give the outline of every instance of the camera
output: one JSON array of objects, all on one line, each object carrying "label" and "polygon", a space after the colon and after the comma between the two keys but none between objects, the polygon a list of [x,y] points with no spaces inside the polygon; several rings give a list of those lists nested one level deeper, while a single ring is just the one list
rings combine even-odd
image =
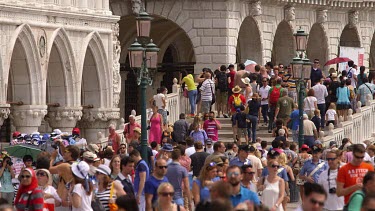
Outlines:
[{"label": "camera", "polygon": [[335,194],[336,192],[336,188],[330,188],[329,191],[330,194]]},{"label": "camera", "polygon": [[7,160],[7,164],[10,166],[14,165],[12,164],[14,163],[10,160]]}]

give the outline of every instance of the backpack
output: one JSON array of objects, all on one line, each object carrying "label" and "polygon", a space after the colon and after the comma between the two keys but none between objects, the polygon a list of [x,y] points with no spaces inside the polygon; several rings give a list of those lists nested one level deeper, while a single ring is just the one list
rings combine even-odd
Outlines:
[{"label": "backpack", "polygon": [[277,88],[278,87],[274,87],[271,92],[270,95],[270,104],[272,105],[276,105],[279,98],[280,97],[280,93],[281,87]]},{"label": "backpack", "polygon": [[242,105],[242,101],[240,97],[240,95],[234,96],[236,95],[232,95],[234,100],[233,99],[233,104],[235,108],[240,108]]},{"label": "backpack", "polygon": [[351,195],[348,203],[344,206],[343,211],[349,211],[349,207],[350,203],[352,200],[352,199],[354,196],[355,195],[359,194],[360,196],[364,198],[365,197],[365,193],[362,191],[357,191],[355,192]]},{"label": "backpack", "polygon": [[217,77],[218,85],[218,89],[222,92],[227,92],[228,90],[228,81],[227,76],[225,72],[219,72],[216,77]]},{"label": "backpack", "polygon": [[349,79],[353,77],[353,74],[351,70],[353,69],[351,68],[350,68],[347,73],[347,78]]},{"label": "backpack", "polygon": [[350,101],[351,100],[355,99],[355,94],[354,90],[353,90],[349,88],[348,88],[350,92],[349,97]]}]

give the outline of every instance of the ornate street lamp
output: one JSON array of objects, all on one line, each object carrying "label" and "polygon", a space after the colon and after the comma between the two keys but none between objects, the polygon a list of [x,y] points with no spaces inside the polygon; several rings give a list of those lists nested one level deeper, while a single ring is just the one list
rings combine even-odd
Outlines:
[{"label": "ornate street lamp", "polygon": [[159,48],[155,45],[150,37],[151,22],[152,18],[143,10],[136,19],[137,31],[137,37],[134,43],[128,48],[129,54],[130,67],[132,68],[137,78],[137,84],[141,86],[141,152],[143,160],[148,162],[147,155],[147,133],[146,92],[147,86],[152,84],[153,73],[156,71],[157,65]]},{"label": "ornate street lamp", "polygon": [[311,70],[312,64],[307,57],[306,52],[305,54],[306,49],[307,41],[308,34],[306,33],[300,28],[294,35],[296,44],[296,56],[291,63],[292,69],[292,73],[293,77],[296,81],[298,96],[299,118],[300,118],[299,127],[299,133],[298,140],[300,149],[304,143],[303,126],[303,102],[306,95],[306,81],[310,79]]}]

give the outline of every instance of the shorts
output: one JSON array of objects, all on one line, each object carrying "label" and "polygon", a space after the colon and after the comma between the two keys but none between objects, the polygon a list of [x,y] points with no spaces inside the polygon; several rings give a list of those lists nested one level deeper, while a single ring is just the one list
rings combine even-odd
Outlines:
[{"label": "shorts", "polygon": [[167,111],[163,109],[158,109],[158,111],[157,112],[162,115],[163,119],[163,125],[166,125],[167,123]]},{"label": "shorts", "polygon": [[228,92],[226,91],[227,92],[222,92],[219,90],[218,89],[216,96],[216,102],[218,105],[221,104],[225,105],[227,103],[228,99]]},{"label": "shorts", "polygon": [[201,104],[201,112],[202,114],[207,113],[209,113],[211,108],[211,101],[202,101]]},{"label": "shorts", "polygon": [[339,103],[338,102],[336,106],[337,110],[344,110],[352,108],[351,107],[350,103],[348,104],[342,103],[344,104]]},{"label": "shorts", "polygon": [[237,128],[237,136],[238,138],[242,138],[242,136],[243,134],[245,138],[246,137],[248,136],[247,129],[248,128]]}]

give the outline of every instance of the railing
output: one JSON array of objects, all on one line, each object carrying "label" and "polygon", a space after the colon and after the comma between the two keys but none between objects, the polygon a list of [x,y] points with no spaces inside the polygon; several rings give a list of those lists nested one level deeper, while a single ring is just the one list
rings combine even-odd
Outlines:
[{"label": "railing", "polygon": [[[368,96],[366,103],[366,106],[362,107],[359,101],[358,106],[357,113],[353,114],[353,112],[350,108],[348,115],[348,121],[342,121],[338,124],[338,128],[334,128],[331,124],[328,131],[327,136],[322,137],[321,134],[320,140],[327,144],[331,141],[335,141],[340,145],[343,138],[349,138],[354,143],[362,143],[367,140],[371,141],[375,136],[375,100],[371,100]],[[341,116],[339,119],[342,120]]]}]

